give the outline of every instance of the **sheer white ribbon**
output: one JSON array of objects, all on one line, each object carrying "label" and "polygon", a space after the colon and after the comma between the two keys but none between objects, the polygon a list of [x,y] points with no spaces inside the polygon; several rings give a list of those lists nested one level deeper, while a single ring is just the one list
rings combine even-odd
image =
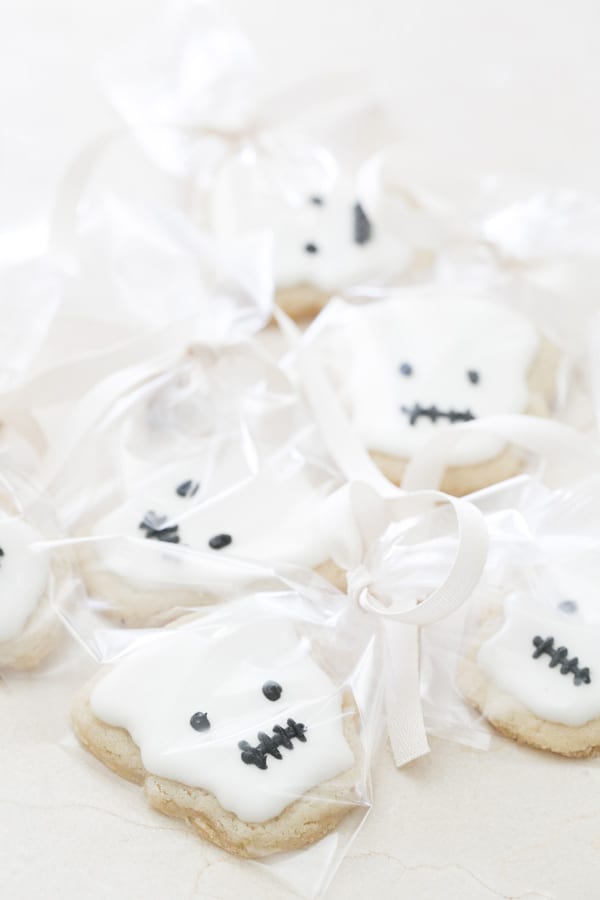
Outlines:
[{"label": "sheer white ribbon", "polygon": [[[391,484],[376,467],[355,434],[316,357],[302,342],[294,324],[281,312],[276,312],[276,318],[297,353],[300,382],[328,450],[350,483],[330,499],[330,504],[336,504],[335,521],[345,521],[348,526],[333,551],[334,561],[346,570],[349,597],[367,612],[380,617],[386,648],[385,692],[388,731],[395,762],[399,767],[429,751],[420,699],[419,659],[419,628],[448,616],[466,601],[479,581],[487,559],[488,537],[483,515],[471,503],[436,491],[422,491],[409,494]],[[449,572],[442,584],[419,602],[403,608],[391,603],[385,584],[394,573],[387,570],[384,559],[376,565],[370,551],[392,523],[427,513],[442,504],[448,505],[455,519],[457,531],[456,553]],[[333,509],[325,507],[324,516],[331,515]],[[346,508],[340,515],[340,503]]]},{"label": "sheer white ribbon", "polygon": [[481,432],[488,433],[537,456],[543,464],[550,478],[556,479],[558,473],[562,471],[562,481],[566,471],[571,470],[577,478],[600,471],[600,446],[591,436],[577,431],[569,426],[552,420],[523,415],[497,415],[467,423],[457,424],[436,434],[410,461],[405,471],[402,485],[405,490],[413,490],[437,487],[449,462],[451,451],[468,432]]}]

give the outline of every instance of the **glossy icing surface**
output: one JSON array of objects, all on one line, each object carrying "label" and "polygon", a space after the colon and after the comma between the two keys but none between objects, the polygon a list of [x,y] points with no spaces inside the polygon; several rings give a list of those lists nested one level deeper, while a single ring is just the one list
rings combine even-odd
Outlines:
[{"label": "glossy icing surface", "polygon": [[[254,624],[228,625],[208,634],[199,627],[165,631],[113,667],[95,686],[90,700],[94,714],[108,724],[126,728],[141,751],[144,766],[150,773],[214,793],[221,806],[247,822],[264,822],[278,815],[285,807],[320,784],[350,769],[355,759],[343,733],[342,693],[312,658],[308,640],[299,638],[291,624],[283,620],[269,620]],[[305,740],[290,740],[291,747],[279,746],[280,759],[267,753],[265,769],[243,761],[239,743],[244,740],[253,748],[260,742],[259,732],[271,736],[290,721],[304,725]],[[278,692],[268,686],[272,681],[282,689]]]}]

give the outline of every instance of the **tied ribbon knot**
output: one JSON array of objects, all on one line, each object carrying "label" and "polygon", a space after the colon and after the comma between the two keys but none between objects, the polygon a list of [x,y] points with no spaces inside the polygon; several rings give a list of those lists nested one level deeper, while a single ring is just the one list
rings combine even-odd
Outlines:
[{"label": "tied ribbon knot", "polygon": [[363,609],[368,610],[371,603],[371,590],[374,585],[374,580],[371,571],[362,563],[355,568],[347,573],[347,593],[350,600],[355,603]]},{"label": "tied ribbon knot", "polygon": [[391,617],[381,619],[384,650],[384,690],[387,732],[395,763],[399,767],[429,752],[421,704],[419,668],[419,628],[402,621],[406,613],[389,608],[385,609],[377,598],[381,592],[377,590],[377,578],[363,562],[347,573],[347,591],[349,598],[367,613],[387,614]]}]

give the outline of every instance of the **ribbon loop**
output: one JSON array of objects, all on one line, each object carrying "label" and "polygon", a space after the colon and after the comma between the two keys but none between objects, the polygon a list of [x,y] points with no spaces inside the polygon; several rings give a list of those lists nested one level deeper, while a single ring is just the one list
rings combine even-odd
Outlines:
[{"label": "ribbon loop", "polygon": [[[380,618],[386,653],[385,672],[388,733],[396,765],[401,766],[429,751],[420,697],[419,661],[419,628],[451,614],[467,600],[481,577],[488,554],[488,534],[483,514],[467,501],[431,490],[408,493],[389,482],[376,466],[355,433],[322,368],[320,360],[283,314],[278,313],[278,322],[292,349],[296,351],[301,385],[328,451],[348,480],[343,498],[349,511],[347,539],[338,541],[339,557],[334,560],[346,570],[349,595],[366,611]],[[383,605],[378,598],[377,573],[370,569],[369,549],[381,537],[386,526],[434,508],[442,503],[449,504],[456,518],[458,534],[456,553],[449,572],[438,587],[427,597],[409,609]]]}]

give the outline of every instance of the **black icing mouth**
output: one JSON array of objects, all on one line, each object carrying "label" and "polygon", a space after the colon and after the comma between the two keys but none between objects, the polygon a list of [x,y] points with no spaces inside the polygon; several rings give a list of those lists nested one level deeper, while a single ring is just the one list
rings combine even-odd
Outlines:
[{"label": "black icing mouth", "polygon": [[567,648],[562,646],[557,648],[554,647],[554,638],[551,636],[545,639],[538,635],[531,639],[535,649],[532,655],[535,660],[544,654],[550,656],[549,668],[554,668],[560,666],[559,672],[563,675],[573,674],[575,686],[591,683],[590,671],[588,667],[580,668],[577,656],[569,660]]},{"label": "black icing mouth", "polygon": [[410,425],[414,426],[420,417],[427,418],[435,423],[440,419],[446,419],[453,424],[457,422],[466,422],[474,420],[476,417],[470,410],[460,411],[451,409],[447,411],[441,410],[436,406],[424,407],[417,403],[410,407],[406,406],[401,406],[401,411],[407,415]]},{"label": "black icing mouth", "polygon": [[139,529],[146,532],[145,537],[149,539],[155,539],[163,542],[172,543],[180,543],[179,529],[179,525],[167,525],[168,520],[166,516],[160,516],[153,510],[149,510],[139,524]]},{"label": "black icing mouth", "polygon": [[290,717],[287,721],[287,727],[276,725],[273,729],[273,735],[270,736],[263,732],[258,732],[257,736],[258,742],[257,746],[253,747],[246,741],[239,741],[238,746],[241,751],[241,760],[248,765],[255,765],[260,769],[267,770],[267,759],[268,755],[280,760],[283,758],[278,748],[282,746],[290,750],[294,749],[292,742],[294,738],[302,742],[306,742],[306,726],[301,723],[297,723]]}]

